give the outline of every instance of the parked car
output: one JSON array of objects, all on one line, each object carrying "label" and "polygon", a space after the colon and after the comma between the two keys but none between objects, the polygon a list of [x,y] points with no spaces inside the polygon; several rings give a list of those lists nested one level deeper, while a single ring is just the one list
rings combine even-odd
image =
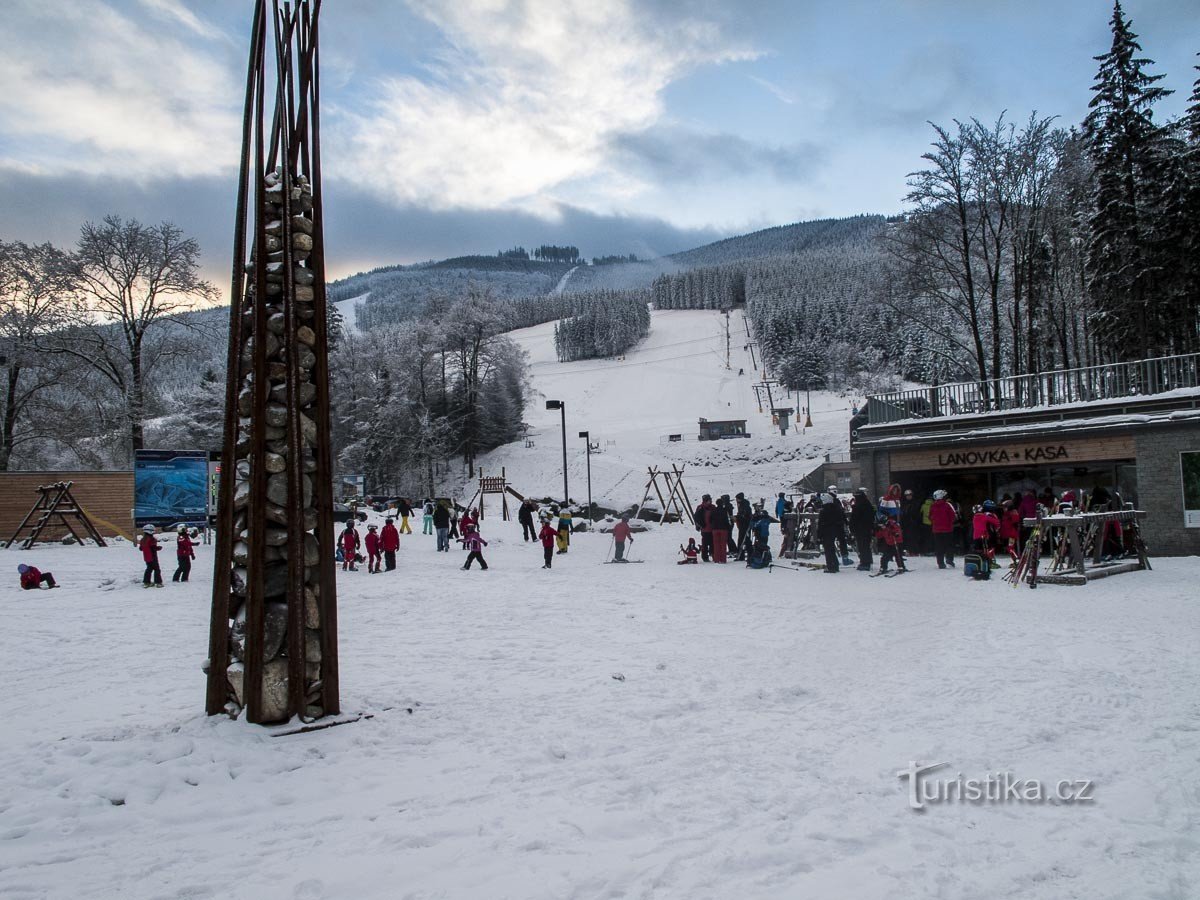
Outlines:
[{"label": "parked car", "polygon": [[[333,520],[340,523],[346,523],[351,517],[351,508],[345,504],[335,502],[333,506]],[[359,508],[355,513],[355,517],[358,521],[365,522],[368,517],[367,512]]]}]

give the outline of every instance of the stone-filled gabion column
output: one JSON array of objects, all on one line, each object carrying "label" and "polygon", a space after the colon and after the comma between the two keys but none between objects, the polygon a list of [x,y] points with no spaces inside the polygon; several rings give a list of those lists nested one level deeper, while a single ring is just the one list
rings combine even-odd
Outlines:
[{"label": "stone-filled gabion column", "polygon": [[316,16],[305,1],[294,7],[273,0],[278,81],[271,135],[263,134],[267,0],[260,0],[255,16],[235,241],[234,304],[231,313],[226,421],[217,530],[207,703],[209,714],[223,712],[261,723],[281,722],[295,716],[311,720],[339,711],[337,671],[327,339],[316,100]]}]

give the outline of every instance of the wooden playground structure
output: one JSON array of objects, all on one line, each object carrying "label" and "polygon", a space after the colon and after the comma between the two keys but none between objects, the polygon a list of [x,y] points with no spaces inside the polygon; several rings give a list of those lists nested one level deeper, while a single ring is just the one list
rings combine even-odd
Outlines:
[{"label": "wooden playground structure", "polygon": [[[657,497],[660,505],[662,520],[664,524],[673,509],[678,521],[683,522],[685,518],[694,526],[695,520],[691,502],[683,482],[683,473],[685,466],[672,465],[669,472],[656,466],[647,468],[648,478],[643,497],[633,517],[639,519],[645,506],[650,501],[652,491]],[[663,479],[660,487],[659,479]],[[663,492],[664,486],[666,490],[665,496]]]},{"label": "wooden playground structure", "polygon": [[506,496],[511,495],[523,503],[525,497],[514,489],[506,480],[506,471],[502,467],[500,476],[486,476],[480,468],[479,486],[472,498],[467,504],[468,509],[473,507],[478,500],[479,519],[483,519],[485,515],[485,504],[484,500],[487,495],[499,495],[501,499],[502,517],[505,522],[511,518]]},{"label": "wooden playground structure", "polygon": [[72,525],[72,521],[88,537],[92,538],[100,547],[105,547],[106,543],[91,521],[86,512],[78,503],[71,493],[72,481],[65,481],[37,487],[39,498],[4,546],[9,549],[28,527],[30,532],[22,544],[22,549],[28,550],[36,543],[45,527],[54,524],[62,525],[81,546],[84,538]]}]

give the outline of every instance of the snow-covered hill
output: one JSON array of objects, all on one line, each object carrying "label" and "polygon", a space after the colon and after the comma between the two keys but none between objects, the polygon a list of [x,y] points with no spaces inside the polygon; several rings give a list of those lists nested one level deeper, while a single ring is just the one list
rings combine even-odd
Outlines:
[{"label": "snow-covered hill", "polygon": [[[498,474],[502,466],[516,490],[527,495],[560,497],[562,492],[562,432],[560,412],[545,409],[545,399],[565,401],[569,487],[573,499],[582,503],[587,497],[585,443],[577,433],[589,430],[593,447],[591,462],[593,501],[617,509],[642,500],[648,466],[685,465],[685,485],[694,503],[706,492],[716,494],[743,491],[753,498],[771,496],[794,483],[822,462],[826,454],[846,451],[851,407],[856,398],[828,392],[812,393],[814,427],[803,433],[791,429],[786,437],[773,430],[769,408],[760,411],[752,385],[763,376],[753,365],[742,311],[730,313],[730,369],[725,368],[725,316],[716,311],[653,311],[650,337],[620,359],[558,363],[554,348],[554,322],[519,330],[510,334],[529,354],[533,394],[526,413],[532,448],[518,442],[499,448],[479,459],[484,472]],[[698,442],[698,419],[746,419],[750,439]],[[785,401],[776,394],[775,404],[799,407],[805,398],[793,395]],[[681,443],[669,442],[668,435],[683,435]],[[473,494],[464,482],[460,496]]]}]

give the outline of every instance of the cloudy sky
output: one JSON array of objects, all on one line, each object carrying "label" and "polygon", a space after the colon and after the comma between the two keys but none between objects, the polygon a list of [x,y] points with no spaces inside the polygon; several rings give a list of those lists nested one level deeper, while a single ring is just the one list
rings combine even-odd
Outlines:
[{"label": "cloudy sky", "polygon": [[[1008,113],[1019,121],[1035,110],[1074,124],[1084,115],[1098,55],[1109,47],[1107,0],[523,0],[326,0],[322,18],[322,114],[329,263],[333,275],[391,263],[549,243],[573,243],[585,253],[665,254],[746,230],[799,220],[901,209],[905,174],[918,166],[935,122]],[[208,272],[225,280],[251,0],[0,0],[0,238],[72,244],[82,221],[112,212],[149,221],[172,220],[201,240]],[[1191,90],[1200,43],[1200,1],[1130,0],[1124,6],[1147,54],[1177,93],[1161,112],[1179,114]]]}]

